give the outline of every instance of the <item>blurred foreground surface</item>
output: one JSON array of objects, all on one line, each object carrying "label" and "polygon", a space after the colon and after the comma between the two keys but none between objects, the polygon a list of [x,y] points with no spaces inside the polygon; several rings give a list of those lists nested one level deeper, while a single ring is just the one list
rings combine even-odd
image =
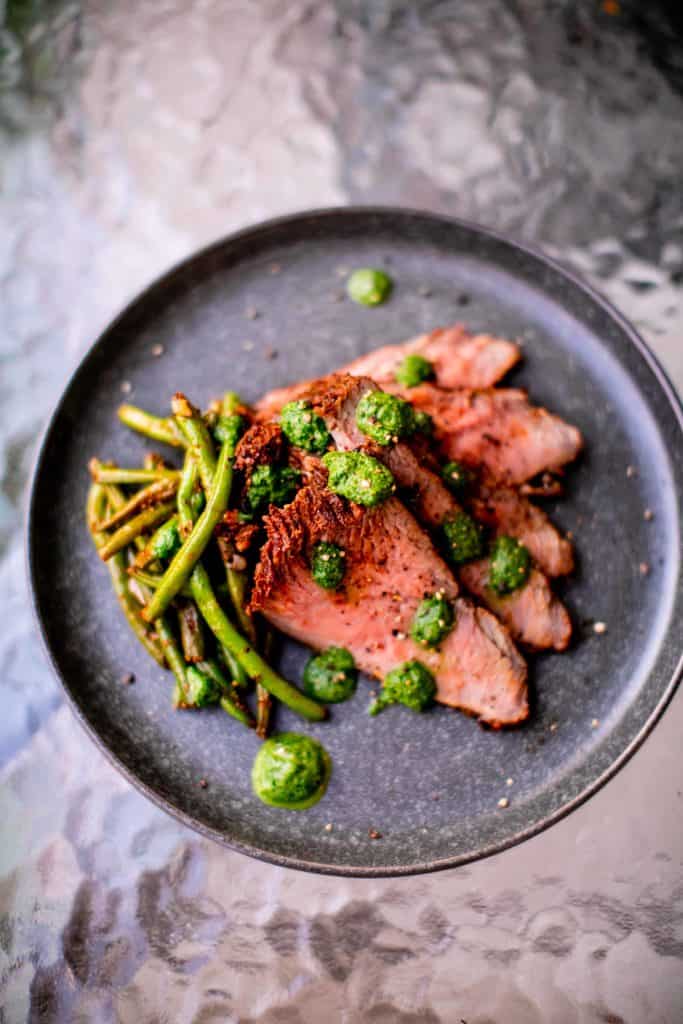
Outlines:
[{"label": "blurred foreground surface", "polygon": [[110,316],[157,274],[204,243],[264,217],[312,206],[365,202],[399,203],[469,217],[538,243],[599,286],[639,328],[683,391],[683,45],[658,5],[477,0],[458,2],[219,3],[6,0],[0,19],[0,588],[3,611],[0,635],[0,1023],[31,1021],[317,1024],[322,1020],[388,1024],[579,1024],[583,1022],[677,1024],[683,1019],[683,842],[680,755],[683,697],[680,692],[652,737],[619,776],[573,816],[523,846],[466,869],[412,880],[356,881],[300,875],[232,855],[185,830],[130,789],[92,745],[65,706],[42,652],[31,620],[22,551],[22,502],[36,439],[72,368]]}]

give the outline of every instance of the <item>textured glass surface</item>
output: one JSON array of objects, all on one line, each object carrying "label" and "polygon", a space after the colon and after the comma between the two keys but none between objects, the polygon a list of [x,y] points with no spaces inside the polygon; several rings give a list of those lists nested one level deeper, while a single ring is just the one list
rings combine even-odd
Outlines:
[{"label": "textured glass surface", "polygon": [[23,498],[37,436],[71,369],[112,314],[156,275],[209,240],[270,215],[315,206],[356,202],[398,203],[461,215],[533,240],[601,288],[638,326],[676,382],[683,389],[683,47],[676,35],[677,5],[667,17],[658,4],[473,0],[433,2],[176,2],[6,0],[0,7],[0,688],[0,1021],[309,1024],[337,1021],[377,1024],[677,1023],[683,1019],[683,845],[680,752],[683,698],[680,692],[652,737],[622,772],[586,805],[542,836],[483,863],[434,876],[392,881],[353,881],[303,875],[251,861],[203,841],[145,801],[104,760],[68,711],[42,653],[29,612],[21,539]]}]

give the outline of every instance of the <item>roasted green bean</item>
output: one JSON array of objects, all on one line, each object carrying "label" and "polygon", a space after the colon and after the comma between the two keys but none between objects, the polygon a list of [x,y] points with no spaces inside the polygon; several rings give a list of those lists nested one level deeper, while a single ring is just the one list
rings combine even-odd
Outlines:
[{"label": "roasted green bean", "polygon": [[196,606],[193,601],[187,601],[180,605],[177,610],[181,645],[185,661],[189,663],[197,663],[203,661],[205,656],[205,647],[201,621]]},{"label": "roasted green bean", "polygon": [[128,404],[119,406],[118,416],[122,423],[137,432],[154,440],[176,447],[184,447],[184,440],[172,418],[163,418],[149,413],[141,408]]},{"label": "roasted green bean", "polygon": [[212,631],[224,648],[229,649],[251,678],[256,682],[260,682],[267,691],[302,716],[313,721],[325,719],[327,712],[326,708],[307,697],[272,669],[260,656],[249,642],[235,629],[216,599],[207,572],[199,562],[191,575],[191,587],[193,596],[202,615]]},{"label": "roasted green bean", "polygon": [[160,585],[147,608],[143,612],[143,617],[148,621],[152,621],[165,611],[171,601],[189,578],[194,567],[211,538],[215,527],[227,507],[232,481],[231,447],[226,443],[221,449],[213,488],[208,499],[207,504],[190,535],[173,558]]},{"label": "roasted green bean", "polygon": [[179,477],[156,480],[147,486],[139,490],[118,509],[108,516],[100,525],[103,530],[113,529],[129,518],[135,513],[151,507],[157,506],[160,502],[165,501],[174,496],[178,487]]},{"label": "roasted green bean", "polygon": [[99,550],[100,557],[106,561],[133,541],[143,533],[156,526],[170,515],[174,508],[173,503],[166,502],[143,511],[119,528],[106,542]]},{"label": "roasted green bean", "polygon": [[96,482],[104,484],[142,485],[162,480],[176,480],[180,478],[180,474],[178,470],[166,468],[153,468],[139,469],[102,466],[97,460],[93,459],[90,464],[91,475]]},{"label": "roasted green bean", "polygon": [[156,619],[155,626],[164,654],[167,663],[175,678],[175,684],[173,694],[173,707],[180,708],[186,706],[187,688],[186,665],[174,634],[167,617],[163,615]]},{"label": "roasted green bean", "polygon": [[186,453],[183,469],[177,494],[178,522],[181,540],[185,540],[191,532],[196,518],[191,502],[198,476],[197,460],[190,448]]},{"label": "roasted green bean", "polygon": [[[161,665],[165,664],[164,654],[160,644],[151,634],[149,627],[141,618],[140,610],[128,588],[128,577],[123,554],[119,553],[109,560],[108,566],[114,590],[119,604],[128,623],[138,639],[152,657]],[[98,522],[106,507],[107,495],[101,485],[93,484],[89,490],[86,511],[87,522],[96,548],[100,550],[106,542],[106,537],[98,528]]]},{"label": "roasted green bean", "polygon": [[216,458],[213,443],[208,429],[198,410],[194,407],[182,393],[178,392],[174,396],[172,402],[172,409],[177,427],[189,446],[196,460],[202,485],[207,495],[210,493],[216,468]]}]

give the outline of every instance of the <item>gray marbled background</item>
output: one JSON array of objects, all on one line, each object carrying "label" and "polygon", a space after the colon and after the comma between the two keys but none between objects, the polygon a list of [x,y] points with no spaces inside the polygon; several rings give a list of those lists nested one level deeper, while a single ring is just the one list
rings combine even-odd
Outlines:
[{"label": "gray marbled background", "polygon": [[538,242],[599,286],[637,325],[683,390],[683,49],[678,5],[651,4],[477,0],[455,2],[174,2],[5,0],[0,6],[0,642],[0,1021],[316,1024],[322,1020],[374,1024],[679,1023],[683,1018],[683,843],[680,753],[683,696],[680,692],[650,740],[618,777],[571,817],[523,846],[472,867],[413,880],[355,881],[300,875],[244,859],[206,843],[157,811],[123,782],[76,726],[44,659],[30,618],[21,541],[23,495],[37,435],[68,374],[97,332],[123,303],[171,263],[230,230],[273,214],[324,204],[394,202],[464,215]]}]

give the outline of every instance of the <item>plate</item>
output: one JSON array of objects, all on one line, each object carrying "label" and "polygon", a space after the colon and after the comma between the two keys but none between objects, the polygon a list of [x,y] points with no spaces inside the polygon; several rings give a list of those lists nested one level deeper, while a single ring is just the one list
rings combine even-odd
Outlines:
[{"label": "plate", "polygon": [[[182,263],[147,289],[108,327],[77,368],[47,428],[35,469],[28,522],[28,556],[37,616],[49,655],[78,719],[124,775],[158,805],[207,837],[251,855],[290,867],[347,875],[400,875],[454,866],[497,852],[546,828],[595,792],[638,747],[673,693],[681,667],[683,608],[680,541],[683,456],[681,411],[669,382],[636,332],[607,302],[542,255],[474,225],[403,209],[352,208],[316,211],[275,220],[230,236]],[[333,758],[334,775],[325,799],[307,812],[291,813],[263,806],[250,792],[250,769],[259,741],[218,710],[197,714],[172,711],[169,680],[130,636],[84,525],[90,455],[136,466],[149,445],[117,424],[116,408],[123,399],[164,414],[172,393],[180,388],[201,405],[230,387],[252,401],[269,388],[331,370],[373,347],[461,319],[471,328],[522,339],[525,359],[509,380],[530,390],[533,399],[581,427],[587,452],[569,473],[567,498],[549,509],[557,524],[575,534],[580,565],[575,576],[560,585],[576,625],[576,643],[568,653],[531,659],[532,714],[529,723],[512,731],[489,731],[445,707],[421,716],[396,708],[373,720],[366,714],[371,684],[364,680],[352,702],[334,708],[330,722],[310,727],[279,708],[277,727],[310,732],[323,742]],[[343,294],[347,272],[358,266],[385,266],[396,284],[389,302],[371,310],[353,305]],[[286,641],[278,661],[284,674],[299,680],[307,651]],[[128,671],[137,677],[133,687],[119,682]],[[607,624],[601,636],[592,630],[594,620]]]}]

